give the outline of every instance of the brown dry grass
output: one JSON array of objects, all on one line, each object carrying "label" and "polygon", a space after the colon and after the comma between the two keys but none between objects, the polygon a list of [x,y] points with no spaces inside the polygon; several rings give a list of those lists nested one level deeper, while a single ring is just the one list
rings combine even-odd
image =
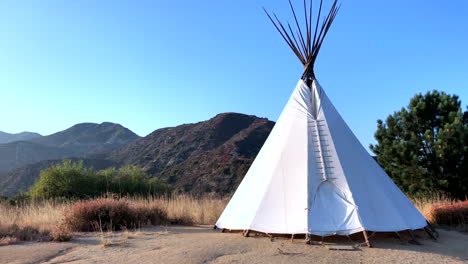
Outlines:
[{"label": "brown dry grass", "polygon": [[13,206],[0,203],[0,229],[14,225],[15,225],[21,228],[26,226],[35,228],[40,231],[50,231],[62,221],[64,212],[69,205],[68,203],[58,202],[50,200],[48,201],[37,201],[18,206]]},{"label": "brown dry grass", "polygon": [[[165,210],[171,223],[184,224],[214,224],[224,209],[230,199],[226,198],[208,197],[199,199],[186,195],[181,195],[162,198],[128,198],[127,200],[133,206],[137,207],[150,208],[159,207]],[[71,203],[58,202],[49,200],[47,201],[31,202],[27,204],[19,206],[13,206],[0,203],[0,238],[7,239],[12,234],[7,231],[13,227],[23,229],[29,229],[33,228],[42,232],[48,232],[52,231],[63,223],[64,212],[70,208]],[[431,212],[434,206],[452,204],[458,201],[442,195],[433,195],[432,197],[414,198],[410,198],[418,209],[426,218],[431,224],[437,224],[436,220]]]},{"label": "brown dry grass", "polygon": [[431,224],[437,224],[431,212],[431,209],[435,206],[442,204],[451,204],[456,202],[457,201],[445,195],[441,194],[433,194],[432,196],[428,196],[415,198],[410,198],[410,199],[416,207]]},{"label": "brown dry grass", "polygon": [[[13,206],[4,203],[0,203],[0,238],[10,237],[12,228],[23,230],[37,230],[41,232],[54,232],[57,228],[63,224],[65,212],[70,210],[72,204],[68,202],[57,202],[49,199],[45,201],[35,201],[21,205]],[[214,224],[226,206],[229,199],[209,197],[197,199],[187,195],[181,195],[162,198],[126,198],[132,208],[163,208],[167,213],[168,218],[171,223],[180,224]]]},{"label": "brown dry grass", "polygon": [[166,211],[169,219],[179,220],[180,218],[182,224],[185,221],[195,224],[214,224],[222,213],[229,200],[228,198],[205,197],[199,200],[187,195],[183,195],[181,196],[173,196],[158,200]]},{"label": "brown dry grass", "polygon": [[431,224],[439,225],[448,226],[457,230],[468,232],[468,224],[466,212],[467,212],[467,207],[468,200],[462,201],[451,199],[450,197],[438,194],[436,194],[431,197],[425,197],[417,199],[411,199],[412,201],[418,209]]}]

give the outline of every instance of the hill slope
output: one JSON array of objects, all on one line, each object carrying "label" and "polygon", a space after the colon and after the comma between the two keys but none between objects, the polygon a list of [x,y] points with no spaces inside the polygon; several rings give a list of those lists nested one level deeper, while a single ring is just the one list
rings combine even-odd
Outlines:
[{"label": "hill slope", "polygon": [[144,168],[151,176],[164,178],[180,192],[189,192],[194,194],[207,192],[226,193],[232,192],[240,182],[272,129],[274,122],[258,117],[235,113],[224,113],[216,116],[210,120],[193,124],[187,124],[175,127],[159,129],[149,135],[110,153],[107,158],[117,163],[138,165]]}]

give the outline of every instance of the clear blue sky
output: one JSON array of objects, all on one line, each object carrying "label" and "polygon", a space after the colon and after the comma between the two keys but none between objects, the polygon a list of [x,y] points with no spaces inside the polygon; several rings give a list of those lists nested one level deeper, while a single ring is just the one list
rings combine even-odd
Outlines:
[{"label": "clear blue sky", "polygon": [[[67,128],[77,123],[110,121],[122,124],[143,137],[158,128],[206,120],[221,112],[240,112],[276,120],[302,72],[302,66],[282,40],[261,10],[262,6],[277,12],[281,18],[290,18],[287,0],[217,0],[203,1],[89,0],[71,1],[67,0],[31,1],[3,0],[0,4],[0,131],[10,132],[35,131],[45,135]],[[321,51],[316,66],[317,77],[338,110],[366,148],[372,142],[377,121],[406,105],[415,93],[436,89],[460,95],[464,108],[468,103],[468,0],[439,1],[413,0],[372,1],[368,0],[343,0],[343,5]]]}]

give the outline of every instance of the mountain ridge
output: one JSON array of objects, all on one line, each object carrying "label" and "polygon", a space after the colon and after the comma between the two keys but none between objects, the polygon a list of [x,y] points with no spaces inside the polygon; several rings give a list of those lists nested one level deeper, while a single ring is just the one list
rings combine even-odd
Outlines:
[{"label": "mountain ridge", "polygon": [[28,140],[39,137],[42,137],[42,135],[38,133],[34,132],[28,132],[26,131],[18,133],[9,133],[1,131],[0,132],[0,144],[4,144],[9,143],[16,141],[23,141]]},{"label": "mountain ridge", "polygon": [[44,160],[62,159],[70,157],[83,157],[94,154],[111,151],[135,140],[140,137],[127,128],[115,123],[105,122],[100,124],[94,123],[83,123],[77,124],[69,128],[47,136],[36,137],[26,141],[17,141],[4,144],[0,144],[0,172],[4,172],[30,164]]}]

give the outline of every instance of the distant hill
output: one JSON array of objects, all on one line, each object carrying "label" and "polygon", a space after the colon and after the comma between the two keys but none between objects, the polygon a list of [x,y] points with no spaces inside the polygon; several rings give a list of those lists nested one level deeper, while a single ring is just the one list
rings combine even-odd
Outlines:
[{"label": "distant hill", "polygon": [[43,160],[56,159],[60,159],[64,157],[71,157],[75,156],[76,152],[72,149],[66,149],[55,147],[51,147],[27,141],[17,141],[5,144],[0,144],[0,171],[6,172],[6,171]]},{"label": "distant hill", "polygon": [[8,143],[16,141],[20,141],[29,140],[35,138],[41,137],[41,135],[37,133],[29,132],[24,132],[13,134],[8,133],[0,131],[0,144]]},{"label": "distant hill", "polygon": [[120,164],[131,164],[143,167],[151,176],[164,178],[180,192],[190,192],[194,194],[207,192],[226,193],[232,192],[240,182],[272,129],[274,122],[253,116],[235,113],[222,113],[209,120],[193,124],[187,124],[175,127],[159,129],[149,135],[110,153],[106,158]]},{"label": "distant hill", "polygon": [[[98,129],[96,124],[81,124],[59,133],[54,134],[52,138],[45,137],[34,140],[30,144],[38,144],[51,148],[49,153],[53,153],[55,148],[77,151],[86,157],[85,163],[92,164],[97,170],[108,167],[118,167],[126,165],[136,165],[145,169],[150,176],[165,179],[179,192],[201,195],[207,193],[229,194],[235,190],[242,179],[274,126],[274,122],[254,116],[235,113],[222,113],[206,121],[159,129],[145,137],[137,139],[125,144],[111,133],[106,132],[111,125],[103,125],[108,129]],[[54,161],[44,161],[16,169],[6,174],[0,172],[0,193],[15,195],[20,189],[27,190],[38,178],[40,170],[60,161]],[[121,142],[122,146],[109,151],[99,145],[99,142]],[[117,133],[135,138],[123,131]],[[86,148],[94,144],[98,144],[95,148]],[[91,151],[98,148],[103,151]]]},{"label": "distant hill", "polygon": [[0,172],[6,172],[12,169],[44,160],[59,159],[70,157],[82,157],[98,153],[107,152],[123,146],[139,138],[140,137],[128,129],[118,124],[110,123],[106,122],[101,124],[89,123],[78,124],[66,130],[47,136],[37,137],[24,141],[17,141],[5,144],[0,144]]},{"label": "distant hill", "polygon": [[63,131],[55,133],[51,135],[33,139],[29,141],[35,143],[50,147],[56,147],[66,149],[72,149],[78,155],[89,155],[109,151],[115,149],[135,140],[141,137],[119,124],[105,122],[100,124],[92,123],[83,123],[75,125]]}]

